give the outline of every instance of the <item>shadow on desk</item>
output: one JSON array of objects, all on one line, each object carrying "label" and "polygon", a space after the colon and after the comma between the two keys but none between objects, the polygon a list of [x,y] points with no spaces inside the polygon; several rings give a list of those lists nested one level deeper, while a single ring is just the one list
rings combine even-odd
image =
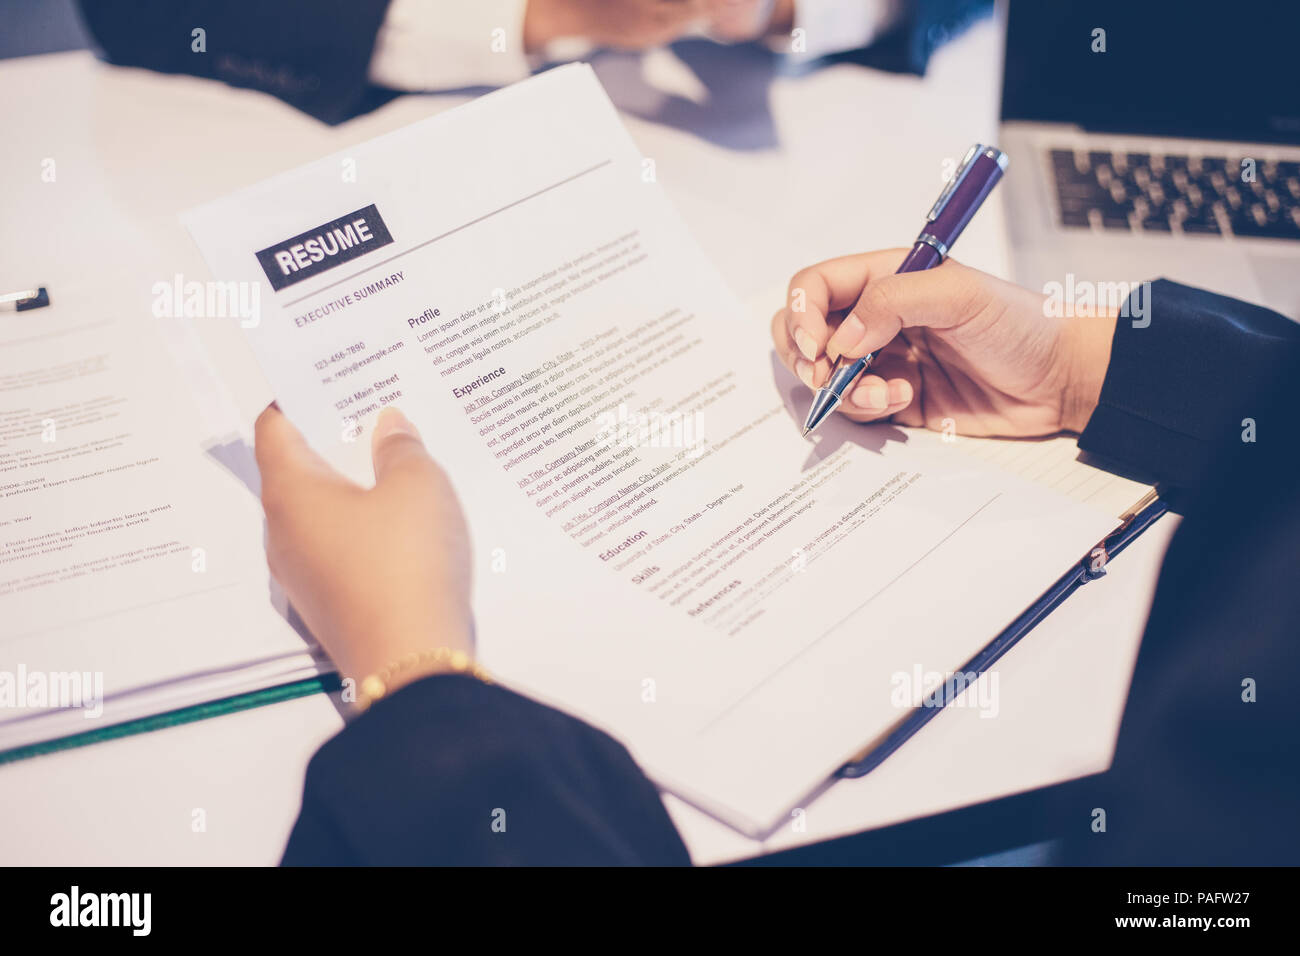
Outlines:
[{"label": "shadow on desk", "polygon": [[[617,110],[640,119],[677,129],[719,146],[736,151],[774,150],[780,146],[770,103],[770,87],[781,72],[781,57],[756,44],[725,45],[702,39],[678,41],[665,50],[632,51],[596,50],[587,59]],[[698,98],[668,90],[654,81],[673,79],[662,75],[666,66],[675,63],[678,69],[677,83],[699,90]],[[366,111],[402,94],[394,91],[375,88],[363,107]],[[492,92],[493,86],[468,86],[436,92],[476,97]]]},{"label": "shadow on desk", "polygon": [[589,61],[617,108],[641,119],[676,128],[725,148],[740,151],[775,149],[779,144],[770,104],[770,89],[781,68],[780,56],[756,44],[724,45],[701,39],[682,40],[669,47],[673,56],[700,86],[704,94],[700,101],[681,94],[669,93],[652,84],[646,73],[655,52],[597,51]]}]

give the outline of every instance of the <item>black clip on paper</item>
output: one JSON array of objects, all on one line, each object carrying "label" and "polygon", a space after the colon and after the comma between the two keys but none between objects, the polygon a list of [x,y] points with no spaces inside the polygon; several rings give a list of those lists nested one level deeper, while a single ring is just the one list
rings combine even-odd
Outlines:
[{"label": "black clip on paper", "polygon": [[[1167,511],[1167,505],[1152,493],[1121,521],[1120,526],[1095,547],[1055,583],[997,637],[942,685],[929,693],[927,698],[943,693],[938,699],[946,704],[952,702],[972,682],[968,679],[971,672],[981,676],[1009,650],[1081,586],[1104,575],[1109,562]],[[881,742],[838,769],[832,777],[841,779],[860,778],[879,766],[942,710],[945,706],[921,706]]]}]

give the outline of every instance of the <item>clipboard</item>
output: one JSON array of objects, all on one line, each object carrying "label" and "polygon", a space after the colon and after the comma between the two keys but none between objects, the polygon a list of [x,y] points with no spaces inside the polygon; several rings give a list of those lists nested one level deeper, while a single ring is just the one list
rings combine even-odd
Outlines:
[{"label": "clipboard", "polygon": [[880,741],[872,745],[839,768],[832,776],[832,780],[861,778],[879,766],[957,698],[971,684],[970,675],[982,676],[1005,654],[1081,587],[1107,573],[1109,562],[1168,511],[1168,505],[1160,499],[1157,490],[1152,489],[1121,517],[1119,526],[1073,565],[1032,604],[987,645],[943,683],[929,692],[926,696],[942,693],[943,707],[922,706]]},{"label": "clipboard", "polygon": [[[1118,527],[1056,581],[1047,591],[955,674],[982,674],[1081,586],[1107,573],[1107,564],[1169,509],[1153,489],[1123,516]],[[331,693],[340,689],[339,675],[333,673],[189,706],[88,731],[0,751],[0,765],[193,722],[319,693]],[[945,707],[921,707],[884,738],[840,767],[832,776],[830,781],[859,778],[876,769],[958,696],[955,676],[942,685]]]}]

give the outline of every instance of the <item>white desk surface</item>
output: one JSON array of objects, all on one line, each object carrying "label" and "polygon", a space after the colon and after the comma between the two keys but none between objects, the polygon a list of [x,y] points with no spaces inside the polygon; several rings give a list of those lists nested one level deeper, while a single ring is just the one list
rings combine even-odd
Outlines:
[{"label": "white desk surface", "polygon": [[[670,54],[600,56],[595,65],[673,201],[733,289],[755,307],[755,335],[763,335],[787,277],[801,265],[847,252],[907,243],[940,186],[945,159],[956,159],[970,142],[994,140],[1001,37],[997,24],[987,20],[937,55],[925,80],[839,66],[797,78],[775,75],[763,56],[728,54],[690,67]],[[466,95],[408,96],[339,128],[326,127],[264,95],[201,80],[110,68],[82,52],[0,62],[0,125],[10,132],[0,153],[0,185],[5,213],[0,243],[0,285],[43,281],[56,295],[96,290],[105,303],[129,301],[121,262],[137,277],[206,276],[204,265],[176,216],[193,205],[462,102]],[[805,810],[803,822],[759,846],[668,797],[668,804],[697,862],[713,862],[845,834],[1093,772],[1107,766],[1156,574],[1172,525],[1165,520],[1117,560],[1116,572],[1086,587],[1001,662],[1000,712],[984,720],[977,709],[950,708],[868,778],[839,783]],[[315,749],[343,725],[330,699],[317,696],[0,767],[0,862],[8,864],[274,864],[297,814],[304,767]],[[233,399],[229,421],[246,433],[270,392],[232,324],[201,320],[197,332]],[[992,203],[962,238],[962,260],[997,273],[1008,272],[1001,206]],[[39,182],[44,158],[57,160],[57,184]],[[192,813],[206,813],[206,832],[191,832]],[[219,408],[209,406],[212,428],[224,425]]]}]

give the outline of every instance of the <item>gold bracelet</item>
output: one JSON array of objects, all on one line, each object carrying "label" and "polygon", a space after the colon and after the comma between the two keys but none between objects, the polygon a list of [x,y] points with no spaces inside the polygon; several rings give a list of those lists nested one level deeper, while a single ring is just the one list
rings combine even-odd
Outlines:
[{"label": "gold bracelet", "polygon": [[440,647],[433,650],[408,654],[363,679],[358,688],[357,710],[364,712],[375,702],[388,694],[394,677],[423,664],[435,664],[446,669],[441,672],[469,675],[487,684],[493,683],[487,672],[473,661],[466,652],[445,647]]}]

